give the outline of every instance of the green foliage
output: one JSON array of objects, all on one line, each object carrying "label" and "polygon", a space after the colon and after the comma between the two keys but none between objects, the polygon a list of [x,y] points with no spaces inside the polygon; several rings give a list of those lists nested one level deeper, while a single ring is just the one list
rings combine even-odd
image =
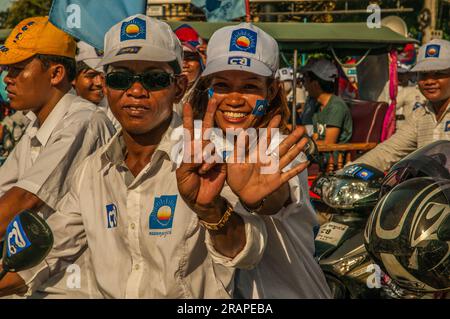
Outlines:
[{"label": "green foliage", "polygon": [[52,0],[16,0],[6,12],[0,12],[0,28],[12,28],[25,18],[36,16],[44,16],[48,15],[51,6]]}]

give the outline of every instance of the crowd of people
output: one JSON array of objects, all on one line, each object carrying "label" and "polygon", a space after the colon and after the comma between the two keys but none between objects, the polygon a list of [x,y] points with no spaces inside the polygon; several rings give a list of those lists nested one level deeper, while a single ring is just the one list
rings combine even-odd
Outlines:
[{"label": "crowd of people", "polygon": [[[290,130],[290,109],[293,71],[280,68],[278,44],[274,38],[250,22],[221,28],[214,33],[207,44],[189,24],[173,30],[165,22],[142,15],[134,15],[116,24],[105,34],[104,53],[71,37],[51,24],[47,17],[33,17],[18,23],[0,50],[0,65],[3,69],[9,108],[16,112],[2,121],[12,123],[12,141],[0,170],[0,237],[4,236],[9,222],[22,211],[30,210],[44,217],[53,232],[54,247],[44,261],[31,269],[7,274],[0,282],[0,296],[24,298],[332,298],[324,275],[315,258],[314,240],[319,224],[309,198],[307,160],[303,152],[309,136],[319,144],[347,143],[352,135],[352,119],[349,107],[334,91],[339,69],[328,59],[312,59],[300,70],[298,127]],[[438,139],[450,139],[450,42],[434,40],[420,48],[417,65],[411,71],[417,72],[420,91],[412,101],[401,104],[402,124],[391,138],[357,160],[384,170],[415,149]],[[268,143],[269,154],[252,157],[252,147],[245,143],[244,161],[237,161],[239,147],[216,138],[214,155],[209,160],[203,156],[217,132],[254,129],[261,129],[256,144]],[[68,287],[66,269],[74,263],[80,268],[81,281],[77,287]],[[276,128],[285,136],[280,140],[268,132]],[[181,144],[179,158],[174,159],[173,148]],[[179,127],[185,130],[179,139],[172,138]],[[275,162],[279,165],[268,173],[262,171]],[[197,135],[204,138],[198,151]]]}]

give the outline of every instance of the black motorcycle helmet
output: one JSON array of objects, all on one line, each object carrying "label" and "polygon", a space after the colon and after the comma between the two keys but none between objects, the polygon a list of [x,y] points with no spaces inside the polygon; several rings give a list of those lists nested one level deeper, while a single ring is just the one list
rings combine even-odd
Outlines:
[{"label": "black motorcycle helmet", "polygon": [[450,179],[450,141],[441,140],[432,143],[415,151],[394,165],[388,172],[385,178],[383,179],[380,194],[380,198],[386,194],[397,185],[409,179],[417,177],[431,177],[439,179]]},{"label": "black motorcycle helmet", "polygon": [[366,249],[373,259],[394,281],[399,286],[410,291],[423,293],[450,290],[450,180],[438,180],[427,177],[421,177],[408,180],[395,187],[381,199],[370,216],[365,229],[364,238]]}]

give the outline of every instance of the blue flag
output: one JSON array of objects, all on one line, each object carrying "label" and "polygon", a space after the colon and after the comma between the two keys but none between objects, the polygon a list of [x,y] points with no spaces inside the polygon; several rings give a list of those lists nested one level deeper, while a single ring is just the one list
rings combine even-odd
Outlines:
[{"label": "blue flag", "polygon": [[246,15],[246,7],[245,0],[192,0],[191,3],[195,6],[203,10],[206,16],[207,21],[211,22],[224,21],[230,21],[237,18],[242,17]]},{"label": "blue flag", "polygon": [[109,29],[114,25],[127,17],[137,14],[146,14],[147,0],[64,0],[54,0],[50,12],[49,17],[51,22],[60,29],[77,38],[92,45],[98,49],[102,50],[104,45],[104,36]]}]

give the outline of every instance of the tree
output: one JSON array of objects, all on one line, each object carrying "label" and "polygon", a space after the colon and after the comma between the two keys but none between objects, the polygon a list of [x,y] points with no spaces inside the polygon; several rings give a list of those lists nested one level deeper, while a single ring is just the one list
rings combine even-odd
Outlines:
[{"label": "tree", "polygon": [[52,0],[16,0],[11,6],[8,10],[0,13],[0,28],[12,28],[18,24],[21,20],[34,16],[47,16],[49,12],[51,6]]}]

